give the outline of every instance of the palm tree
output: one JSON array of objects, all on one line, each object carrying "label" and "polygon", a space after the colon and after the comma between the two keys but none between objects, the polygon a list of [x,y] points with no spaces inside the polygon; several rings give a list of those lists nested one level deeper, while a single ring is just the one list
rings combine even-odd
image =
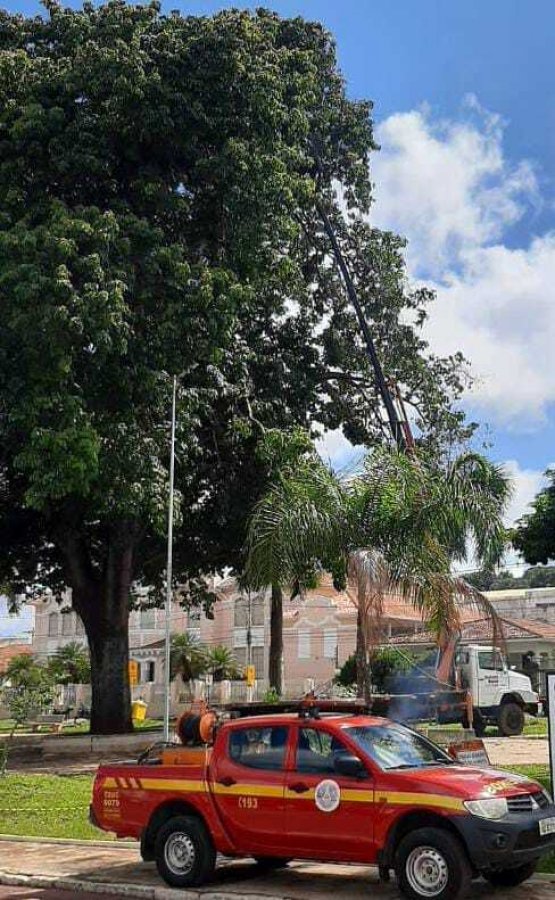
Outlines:
[{"label": "palm tree", "polygon": [[57,650],[48,662],[48,670],[57,684],[89,684],[91,676],[89,651],[81,644],[77,642],[70,642]]},{"label": "palm tree", "polygon": [[510,491],[504,472],[477,454],[464,454],[445,467],[422,452],[410,457],[395,450],[378,449],[369,454],[360,477],[345,486],[312,453],[282,474],[253,510],[248,534],[247,581],[258,587],[272,583],[294,585],[301,589],[319,568],[334,571],[337,582],[343,581],[357,608],[357,680],[361,691],[368,693],[368,652],[378,639],[382,621],[384,597],[393,593],[404,597],[422,611],[441,643],[460,627],[461,606],[469,603],[485,612],[498,628],[495,611],[483,596],[461,578],[451,574],[451,563],[465,559],[472,539],[477,559],[489,565],[501,555],[505,538],[502,516]]},{"label": "palm tree", "polygon": [[269,684],[279,696],[282,692],[283,612],[283,591],[285,586],[294,594],[305,587],[314,585],[314,559],[327,559],[332,551],[333,535],[339,534],[343,515],[343,494],[340,484],[321,462],[308,435],[298,430],[289,435],[274,429],[266,431],[258,452],[274,473],[274,482],[256,506],[250,520],[247,539],[247,559],[244,575],[244,585],[256,589],[271,587],[271,618],[269,660]]},{"label": "palm tree", "polygon": [[238,678],[240,674],[240,670],[234,655],[232,651],[227,647],[223,645],[217,645],[208,651],[206,658],[207,662],[207,670],[212,674],[214,682],[219,682],[228,679],[233,679]]},{"label": "palm tree", "polygon": [[198,678],[207,672],[207,656],[206,647],[186,633],[172,634],[170,657],[170,674],[172,681],[179,673],[185,683]]}]

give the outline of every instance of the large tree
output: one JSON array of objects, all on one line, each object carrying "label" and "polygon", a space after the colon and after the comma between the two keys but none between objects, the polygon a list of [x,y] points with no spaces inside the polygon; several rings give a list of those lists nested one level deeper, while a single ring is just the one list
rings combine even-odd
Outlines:
[{"label": "large tree", "polygon": [[464,436],[465,425],[451,404],[462,388],[462,358],[437,359],[430,354],[419,332],[431,294],[407,288],[400,238],[371,229],[364,221],[371,199],[368,157],[374,148],[369,104],[348,100],[330,36],[320,25],[267,13],[224,12],[213,17],[162,16],[157,2],[140,8],[115,0],[95,8],[89,1],[77,12],[50,1],[45,18],[0,14],[0,580],[15,591],[29,585],[72,590],[73,605],[83,620],[92,656],[92,731],[122,731],[131,728],[127,674],[128,615],[135,583],[160,586],[164,571],[164,533],[168,475],[167,420],[172,375],[179,375],[176,483],[178,489],[175,576],[193,595],[202,573],[242,562],[246,516],[271,474],[253,453],[264,426],[341,427],[354,442],[382,441],[382,414],[370,368],[322,226],[322,208],[334,224],[387,372],[416,411],[424,440]]},{"label": "large tree", "polygon": [[513,543],[516,549],[521,552],[527,562],[534,565],[540,563],[545,564],[555,559],[555,469],[550,469],[545,473],[549,483],[536,496],[531,504],[531,511],[523,516],[519,521],[513,533]]}]

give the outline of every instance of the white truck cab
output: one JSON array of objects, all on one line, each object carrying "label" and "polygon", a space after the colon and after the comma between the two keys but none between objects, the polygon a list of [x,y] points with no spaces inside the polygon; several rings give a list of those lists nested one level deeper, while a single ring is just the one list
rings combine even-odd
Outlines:
[{"label": "white truck cab", "polygon": [[539,695],[533,691],[531,682],[528,677],[509,668],[506,659],[497,647],[470,644],[458,646],[455,655],[455,669],[459,677],[461,686],[466,688],[472,693],[474,712],[473,722],[475,731],[478,736],[483,734],[487,724],[496,724],[501,734],[508,736],[522,734],[526,712],[537,716],[539,709]]}]

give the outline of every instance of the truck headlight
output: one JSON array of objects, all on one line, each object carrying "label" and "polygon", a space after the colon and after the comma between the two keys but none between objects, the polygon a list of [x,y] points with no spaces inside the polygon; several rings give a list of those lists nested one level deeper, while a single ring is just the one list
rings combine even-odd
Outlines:
[{"label": "truck headlight", "polygon": [[507,799],[502,798],[492,798],[464,801],[464,807],[472,814],[487,819],[496,820],[501,818],[507,814],[508,810]]}]

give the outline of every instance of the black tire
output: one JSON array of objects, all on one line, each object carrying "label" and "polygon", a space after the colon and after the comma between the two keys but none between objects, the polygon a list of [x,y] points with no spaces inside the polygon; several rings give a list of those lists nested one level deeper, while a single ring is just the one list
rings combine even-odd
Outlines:
[{"label": "black tire", "polygon": [[146,862],[155,860],[154,849],[151,841],[148,837],[148,830],[146,827],[141,834],[140,845],[140,851],[141,859]]},{"label": "black tire", "polygon": [[500,735],[505,736],[514,736],[522,734],[525,722],[524,712],[521,706],[517,703],[512,701],[502,703],[498,717],[498,727]]},{"label": "black tire", "polygon": [[167,884],[174,887],[190,887],[199,886],[207,882],[212,876],[215,868],[216,854],[212,841],[202,821],[192,816],[183,816],[172,817],[158,831],[155,842],[155,858],[158,872]]},{"label": "black tire", "polygon": [[[473,707],[473,729],[476,737],[480,738],[484,736],[486,731],[487,723],[479,708]],[[463,728],[469,728],[469,721],[467,715],[464,714],[462,721]]]},{"label": "black tire", "polygon": [[533,875],[537,865],[537,860],[514,868],[497,871],[486,872],[482,873],[484,878],[493,886],[506,888],[515,887],[521,884]]},{"label": "black tire", "polygon": [[[398,885],[403,894],[411,900],[453,900],[464,897],[470,887],[472,876],[471,869],[465,849],[460,841],[450,833],[440,828],[426,827],[409,832],[400,842],[396,850],[394,867]],[[437,891],[433,893],[434,881]]]},{"label": "black tire", "polygon": [[268,871],[285,867],[290,863],[290,858],[268,857],[262,857],[258,856],[254,859],[261,870]]}]

